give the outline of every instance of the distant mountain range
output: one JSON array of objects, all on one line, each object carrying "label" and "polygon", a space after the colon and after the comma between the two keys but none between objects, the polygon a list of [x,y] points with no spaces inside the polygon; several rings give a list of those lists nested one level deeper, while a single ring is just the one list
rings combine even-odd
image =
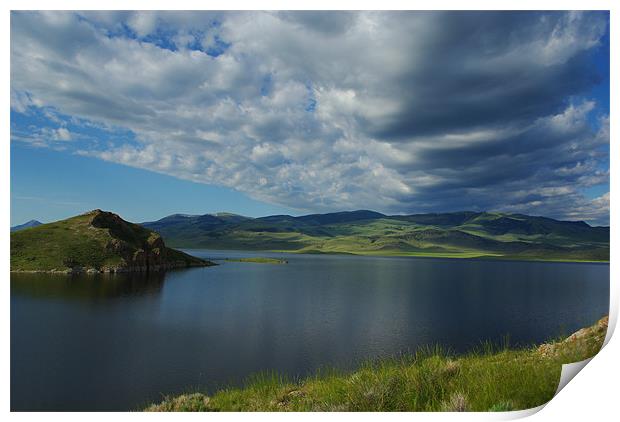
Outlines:
[{"label": "distant mountain range", "polygon": [[593,227],[584,222],[560,221],[550,218],[507,213],[465,212],[400,215],[385,215],[374,211],[361,210],[300,216],[278,215],[256,218],[251,218],[229,213],[194,215],[175,214],[156,221],[140,223],[145,227],[160,233],[169,246],[184,248],[198,248],[284,251],[310,253],[351,253],[356,254],[455,257],[496,257],[522,259],[608,261],[609,257],[609,227]]},{"label": "distant mountain range", "polygon": [[44,224],[36,220],[31,220],[27,222],[23,224],[14,226],[10,228],[11,233],[12,232],[17,231],[28,228],[35,227]]}]

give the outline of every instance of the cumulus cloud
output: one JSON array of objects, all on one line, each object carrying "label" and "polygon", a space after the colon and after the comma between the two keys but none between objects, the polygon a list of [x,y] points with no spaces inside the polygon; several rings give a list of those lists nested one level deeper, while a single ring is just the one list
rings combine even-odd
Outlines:
[{"label": "cumulus cloud", "polygon": [[69,141],[73,141],[73,135],[67,128],[63,127],[58,128],[46,127],[34,127],[32,125],[25,130],[12,129],[11,137],[15,140],[28,143],[29,144],[36,147],[50,147],[59,150],[63,150],[67,148],[66,144],[63,146],[59,145]]},{"label": "cumulus cloud", "polygon": [[59,128],[53,131],[53,139],[63,141],[69,141],[72,139],[71,134],[69,130],[65,128]]},{"label": "cumulus cloud", "polygon": [[[468,209],[524,212],[606,223],[608,219],[608,196],[589,200],[583,194],[584,189],[608,182],[609,121],[587,93],[598,81],[590,60],[607,31],[608,13],[544,12],[128,12],[13,12],[11,22],[11,108],[19,114],[43,107],[113,131],[120,128],[134,134],[128,141],[76,143],[74,152],[199,182],[232,187],[257,199],[309,212],[362,208],[398,213]],[[70,132],[58,132],[57,139],[71,140]]]}]

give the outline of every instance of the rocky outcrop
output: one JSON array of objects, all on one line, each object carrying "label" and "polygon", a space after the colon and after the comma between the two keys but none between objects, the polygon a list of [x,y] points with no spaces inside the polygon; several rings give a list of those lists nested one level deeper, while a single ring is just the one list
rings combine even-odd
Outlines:
[{"label": "rocky outcrop", "polygon": [[94,227],[108,230],[112,238],[105,245],[106,250],[121,258],[122,262],[117,265],[100,267],[99,272],[136,272],[159,271],[177,268],[214,265],[212,262],[193,257],[182,252],[166,247],[162,237],[157,233],[135,224],[126,221],[116,214],[99,210],[95,210],[90,213],[93,217],[90,224]]},{"label": "rocky outcrop", "polygon": [[159,234],[142,226],[125,221],[116,214],[97,209],[81,215],[57,222],[44,225],[23,232],[11,233],[11,271],[30,272],[93,273],[142,272],[159,271],[178,268],[215,265],[214,263],[194,257],[177,250],[167,247]]},{"label": "rocky outcrop", "polygon": [[609,317],[605,316],[592,326],[580,329],[562,341],[553,343],[549,343],[543,344],[538,347],[538,353],[544,357],[554,357],[567,355],[576,351],[580,351],[584,350],[591,354],[597,353],[603,345],[604,340],[608,329],[608,321]]},{"label": "rocky outcrop", "polygon": [[123,266],[108,267],[104,268],[104,272],[116,272],[123,269],[127,271],[145,271],[165,269],[175,267],[169,260],[167,250],[162,238],[158,235],[150,238],[138,246],[117,238],[111,239],[105,246],[106,250],[121,257],[123,261]]}]

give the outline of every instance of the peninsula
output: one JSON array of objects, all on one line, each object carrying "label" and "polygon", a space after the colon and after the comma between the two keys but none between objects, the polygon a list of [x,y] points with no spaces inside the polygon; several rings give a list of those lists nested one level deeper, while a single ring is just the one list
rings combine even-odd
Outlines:
[{"label": "peninsula", "polygon": [[166,246],[161,236],[156,232],[126,221],[116,214],[97,209],[68,219],[11,232],[10,272],[50,272],[73,273],[87,272],[91,273],[102,272],[110,273],[140,271],[158,271],[177,268],[215,265],[211,262],[200,259]]}]

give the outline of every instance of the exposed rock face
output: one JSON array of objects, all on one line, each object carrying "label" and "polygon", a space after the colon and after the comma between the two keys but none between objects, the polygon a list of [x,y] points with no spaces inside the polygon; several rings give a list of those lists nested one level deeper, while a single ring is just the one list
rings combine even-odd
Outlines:
[{"label": "exposed rock face", "polygon": [[[175,267],[169,263],[167,259],[166,249],[161,238],[159,236],[154,243],[145,242],[142,247],[137,249],[128,243],[118,239],[113,239],[106,244],[106,250],[107,250],[122,257],[125,264],[123,266],[111,267],[104,267],[103,272],[136,271],[142,271],[157,270]],[[162,246],[155,246],[157,244]]]},{"label": "exposed rock face", "polygon": [[121,257],[125,263],[126,269],[131,270],[144,271],[161,269],[169,267],[167,250],[161,237],[157,235],[150,238],[137,247],[126,241],[121,239],[115,238],[107,242],[105,246],[106,250]]},{"label": "exposed rock face", "polygon": [[99,270],[103,272],[155,271],[184,267],[213,265],[213,263],[199,259],[166,247],[164,242],[159,234],[135,224],[126,221],[116,214],[99,210],[90,211],[93,216],[90,224],[97,228],[108,229],[112,239],[107,242],[105,246],[106,250],[122,258],[123,264],[116,266],[105,266]]},{"label": "exposed rock face", "polygon": [[592,326],[584,328],[579,330],[560,342],[543,344],[538,347],[538,352],[543,356],[547,357],[556,356],[560,356],[577,348],[591,351],[595,354],[602,347],[608,328],[608,321],[609,317],[605,316]]},{"label": "exposed rock face", "polygon": [[155,271],[194,266],[207,266],[215,264],[167,247],[159,234],[151,230],[124,220],[116,214],[97,209],[68,219],[44,225],[20,232],[11,234],[11,271],[77,273]]}]

